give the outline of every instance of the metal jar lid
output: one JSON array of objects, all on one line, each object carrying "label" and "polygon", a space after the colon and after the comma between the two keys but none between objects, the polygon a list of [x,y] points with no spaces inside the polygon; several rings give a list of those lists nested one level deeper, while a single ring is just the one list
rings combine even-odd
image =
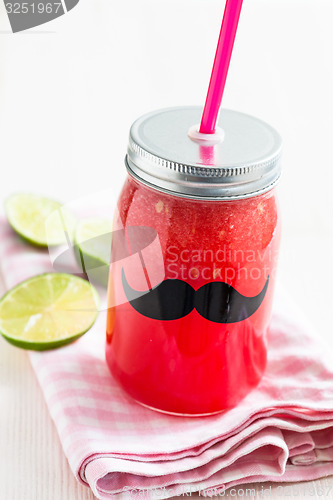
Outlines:
[{"label": "metal jar lid", "polygon": [[200,122],[202,111],[201,107],[177,107],[152,112],[141,117],[135,121],[130,130],[129,146],[125,162],[130,175],[151,187],[178,196],[201,199],[214,199],[223,200],[252,197],[272,189],[280,177],[281,169],[280,161],[282,142],[278,133],[268,124],[252,116],[231,110],[222,109],[218,123],[220,133],[213,137],[213,142],[191,139],[188,134],[191,128]]}]

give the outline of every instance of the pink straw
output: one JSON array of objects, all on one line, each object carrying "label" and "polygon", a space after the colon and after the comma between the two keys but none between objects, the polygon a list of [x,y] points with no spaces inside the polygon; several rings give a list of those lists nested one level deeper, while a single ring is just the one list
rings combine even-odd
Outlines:
[{"label": "pink straw", "polygon": [[243,0],[227,0],[226,4],[220,33],[216,52],[211,76],[207,95],[199,132],[206,134],[213,134],[215,131],[216,124],[225,86],[237,29]]}]

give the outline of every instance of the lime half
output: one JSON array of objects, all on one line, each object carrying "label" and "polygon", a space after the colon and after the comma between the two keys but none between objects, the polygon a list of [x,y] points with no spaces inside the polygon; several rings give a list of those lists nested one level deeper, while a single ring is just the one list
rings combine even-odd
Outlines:
[{"label": "lime half", "polygon": [[66,274],[50,273],[37,276],[21,283],[8,292],[0,301],[0,333],[11,343],[22,348],[34,350],[44,350],[59,347],[75,340],[91,328],[97,318],[99,299],[96,291],[90,283],[81,278]]},{"label": "lime half", "polygon": [[19,235],[32,244],[43,247],[59,245],[65,243],[70,240],[74,230],[75,220],[73,216],[58,202],[48,198],[33,194],[14,194],[7,199],[5,205],[5,209],[8,220],[11,226]]},{"label": "lime half", "polygon": [[99,283],[106,286],[108,279],[108,272],[111,255],[112,223],[110,220],[99,218],[88,218],[80,221],[76,228],[75,235],[76,257],[79,264],[82,269],[88,276],[91,281]]}]

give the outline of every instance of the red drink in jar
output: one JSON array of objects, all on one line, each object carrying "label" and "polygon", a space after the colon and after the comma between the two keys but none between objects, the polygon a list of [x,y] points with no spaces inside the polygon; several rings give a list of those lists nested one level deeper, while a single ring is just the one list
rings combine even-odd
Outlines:
[{"label": "red drink in jar", "polygon": [[200,108],[172,108],[152,113],[139,119],[131,129],[130,144],[126,161],[129,175],[120,196],[115,222],[118,236],[114,238],[112,250],[114,258],[110,269],[106,359],[113,375],[133,398],[151,408],[170,413],[188,415],[208,415],[233,407],[258,384],[265,370],[267,354],[267,338],[273,297],[275,272],[280,236],[279,214],[274,186],[280,176],[280,136],[266,123],[244,114],[223,110],[219,124],[224,133],[214,137],[210,143],[193,140],[186,133],[200,118]]}]

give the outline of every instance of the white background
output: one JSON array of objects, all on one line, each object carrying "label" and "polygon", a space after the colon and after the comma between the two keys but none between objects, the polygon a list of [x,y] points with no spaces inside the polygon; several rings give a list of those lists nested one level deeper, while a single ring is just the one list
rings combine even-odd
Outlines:
[{"label": "white background", "polygon": [[[153,109],[177,105],[203,104],[224,8],[223,0],[82,0],[70,13],[50,23],[26,32],[12,34],[4,8],[0,4],[0,204],[13,191],[30,191],[49,195],[66,202],[111,187],[118,192],[126,174],[123,163],[129,127],[136,117]],[[223,106],[255,115],[276,127],[284,139],[284,174],[279,188],[284,226],[279,278],[330,345],[333,353],[332,305],[333,205],[333,64],[333,0],[245,0],[224,99]],[[0,480],[4,488],[0,494],[1,500],[71,500],[92,498],[87,490],[77,486],[69,471],[25,354],[0,342],[0,388],[1,400],[0,431]]]}]

